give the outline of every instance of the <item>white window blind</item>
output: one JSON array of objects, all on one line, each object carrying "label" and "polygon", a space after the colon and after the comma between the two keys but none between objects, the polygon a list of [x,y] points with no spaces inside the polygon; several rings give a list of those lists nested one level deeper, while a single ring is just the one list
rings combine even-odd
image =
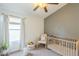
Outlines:
[{"label": "white window blind", "polygon": [[13,17],[9,17],[9,40],[11,41],[15,41],[20,40],[20,36],[21,28],[21,19]]}]

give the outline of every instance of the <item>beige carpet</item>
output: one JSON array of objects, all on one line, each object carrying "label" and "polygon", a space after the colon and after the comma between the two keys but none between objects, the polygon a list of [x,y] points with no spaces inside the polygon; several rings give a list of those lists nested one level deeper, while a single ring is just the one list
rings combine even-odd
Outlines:
[{"label": "beige carpet", "polygon": [[[39,48],[37,49],[31,50],[30,53],[27,54],[27,56],[60,56],[60,55],[53,51],[43,48]],[[16,52],[12,54],[9,55],[11,56],[23,56],[25,55],[21,52],[23,51],[19,51],[17,52]]]}]

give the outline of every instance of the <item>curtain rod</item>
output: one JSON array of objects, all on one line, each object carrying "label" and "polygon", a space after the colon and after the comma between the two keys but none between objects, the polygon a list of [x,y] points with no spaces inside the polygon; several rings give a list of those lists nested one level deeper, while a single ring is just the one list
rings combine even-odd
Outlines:
[{"label": "curtain rod", "polygon": [[10,16],[19,18],[24,19],[25,19],[25,17],[15,16],[17,15],[12,15],[4,13],[0,13],[0,14]]}]

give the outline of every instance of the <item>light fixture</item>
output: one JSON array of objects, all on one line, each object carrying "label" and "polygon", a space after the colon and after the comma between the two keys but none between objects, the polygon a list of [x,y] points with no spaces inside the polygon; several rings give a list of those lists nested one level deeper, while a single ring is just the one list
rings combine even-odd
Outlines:
[{"label": "light fixture", "polygon": [[60,3],[35,3],[33,4],[34,8],[33,11],[37,10],[39,8],[44,9],[45,12],[48,12],[48,4],[58,5]]},{"label": "light fixture", "polygon": [[47,9],[48,4],[44,3],[34,3],[34,7],[39,6],[41,8],[45,8],[46,7]]}]

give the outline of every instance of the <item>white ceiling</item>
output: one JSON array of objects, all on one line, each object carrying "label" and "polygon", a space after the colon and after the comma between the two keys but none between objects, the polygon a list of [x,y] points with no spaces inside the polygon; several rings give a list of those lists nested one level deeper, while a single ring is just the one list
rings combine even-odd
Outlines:
[{"label": "white ceiling", "polygon": [[44,18],[45,18],[53,13],[65,5],[67,5],[65,3],[61,3],[57,5],[48,5],[48,12],[46,14],[45,12],[42,8],[41,10],[40,8],[35,11],[33,11],[33,7],[34,8],[32,3],[0,3],[0,11],[4,11],[8,13],[10,13],[10,12],[18,14],[24,16],[32,16],[33,15],[38,16]]}]

